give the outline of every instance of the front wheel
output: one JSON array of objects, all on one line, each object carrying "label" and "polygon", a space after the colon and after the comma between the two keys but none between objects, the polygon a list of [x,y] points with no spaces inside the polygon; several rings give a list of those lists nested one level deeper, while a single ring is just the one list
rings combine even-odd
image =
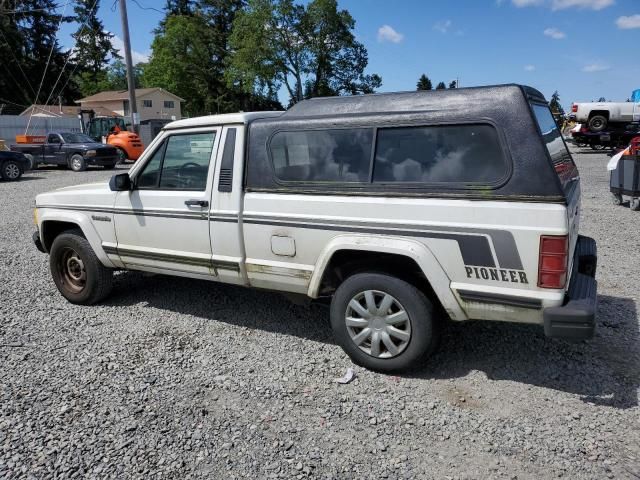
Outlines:
[{"label": "front wheel", "polygon": [[118,159],[118,163],[123,164],[128,160],[128,156],[124,149],[117,147]]},{"label": "front wheel", "polygon": [[347,278],[338,288],[333,297],[331,304],[331,325],[336,340],[355,363],[369,369],[382,372],[389,372],[405,370],[418,366],[435,350],[439,337],[439,331],[432,303],[422,292],[409,283],[390,275],[375,273],[360,273]]},{"label": "front wheel", "polygon": [[0,172],[1,177],[5,180],[10,181],[15,181],[19,179],[22,175],[22,171],[18,163],[18,162],[11,160],[7,160],[2,164]]},{"label": "front wheel", "polygon": [[69,161],[69,165],[71,169],[75,172],[78,172],[86,170],[86,163],[82,155],[78,154],[73,154]]},{"label": "front wheel", "polygon": [[60,293],[71,303],[83,305],[91,305],[107,297],[112,287],[112,270],[105,268],[95,254],[89,243],[79,230],[69,230],[56,237],[51,247],[50,254],[50,268],[53,279]]}]

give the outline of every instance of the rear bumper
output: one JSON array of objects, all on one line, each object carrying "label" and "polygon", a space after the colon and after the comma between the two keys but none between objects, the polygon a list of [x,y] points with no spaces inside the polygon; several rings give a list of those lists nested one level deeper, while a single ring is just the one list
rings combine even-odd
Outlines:
[{"label": "rear bumper", "polygon": [[592,238],[580,236],[575,250],[573,272],[565,300],[562,306],[545,308],[543,312],[544,320],[544,328],[546,336],[553,337],[580,340],[593,337],[595,330],[595,323],[597,304],[597,283],[594,277],[597,265],[597,252],[596,243]]}]

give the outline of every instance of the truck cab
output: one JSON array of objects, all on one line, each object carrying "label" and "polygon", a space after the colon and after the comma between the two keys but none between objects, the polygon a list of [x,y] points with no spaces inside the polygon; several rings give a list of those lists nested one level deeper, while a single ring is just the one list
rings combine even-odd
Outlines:
[{"label": "truck cab", "polygon": [[286,112],[237,113],[182,120],[167,125],[129,172],[115,175],[109,183],[73,187],[36,196],[34,241],[41,251],[49,253],[53,279],[60,292],[71,302],[85,304],[100,302],[109,292],[113,270],[139,270],[293,293],[331,302],[330,319],[335,338],[355,362],[378,371],[404,370],[424,361],[435,350],[442,321],[506,321],[541,325],[548,337],[589,338],[594,333],[597,283],[594,278],[597,260],[595,241],[579,235],[580,176],[543,96],[530,87],[507,86],[304,100]]}]

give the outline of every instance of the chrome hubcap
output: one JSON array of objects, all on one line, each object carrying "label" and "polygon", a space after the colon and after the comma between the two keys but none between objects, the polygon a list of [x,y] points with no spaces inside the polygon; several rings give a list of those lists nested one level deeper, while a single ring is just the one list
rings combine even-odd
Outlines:
[{"label": "chrome hubcap", "polygon": [[20,171],[18,166],[12,163],[9,163],[5,168],[5,174],[6,174],[8,178],[13,179],[18,178]]},{"label": "chrome hubcap", "polygon": [[352,298],[348,305],[345,316],[347,330],[352,341],[364,352],[371,356],[378,358],[392,358],[403,352],[408,345],[411,337],[411,326],[410,319],[406,311],[399,301],[392,296],[384,292],[375,290],[368,290],[357,294]]},{"label": "chrome hubcap", "polygon": [[81,163],[79,159],[75,158],[72,161],[72,165],[74,169],[80,169],[81,167]]},{"label": "chrome hubcap", "polygon": [[84,263],[76,251],[71,248],[67,247],[61,252],[60,259],[60,274],[62,283],[65,289],[73,293],[78,293],[82,291],[86,284],[87,276]]}]

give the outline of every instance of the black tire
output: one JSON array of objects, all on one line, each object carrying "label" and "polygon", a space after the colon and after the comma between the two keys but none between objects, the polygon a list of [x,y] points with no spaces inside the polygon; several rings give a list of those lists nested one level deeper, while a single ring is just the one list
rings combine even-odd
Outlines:
[{"label": "black tire", "polygon": [[612,200],[614,205],[618,206],[622,204],[623,203],[623,199],[622,195],[618,194],[613,194],[613,198]]},{"label": "black tire", "polygon": [[[412,285],[396,277],[378,273],[360,273],[347,278],[336,290],[331,303],[331,324],[336,341],[356,364],[371,370],[382,372],[391,372],[412,369],[420,366],[436,349],[439,338],[439,322],[435,315],[432,303],[422,292]],[[404,330],[410,332],[408,342],[399,353],[392,355],[382,340],[380,344],[385,351],[382,355],[391,355],[387,358],[373,356],[361,349],[367,347],[367,341],[358,346],[351,336],[361,333],[368,327],[351,328],[347,326],[347,313],[352,300],[366,291],[374,291],[381,296],[388,294],[406,311],[410,326]],[[386,327],[375,327],[369,331],[374,332]],[[382,301],[374,300],[374,304],[377,308]],[[373,337],[368,341],[370,353]],[[383,319],[382,324],[386,324]]]},{"label": "black tire", "polygon": [[630,209],[636,211],[640,211],[640,198],[632,198],[630,201]]},{"label": "black tire", "polygon": [[605,130],[608,124],[608,121],[606,117],[602,115],[594,115],[589,119],[588,124],[589,129],[593,132],[601,132]]},{"label": "black tire", "polygon": [[110,170],[115,168],[116,164],[114,163],[110,164],[107,164],[102,167],[106,170]]},{"label": "black tire", "polygon": [[16,181],[22,176],[23,172],[18,162],[11,160],[5,160],[0,167],[0,175],[4,180],[9,181]]},{"label": "black tire", "polygon": [[89,243],[79,229],[65,231],[54,239],[50,252],[50,268],[53,279],[60,293],[71,303],[82,305],[92,305],[106,298],[111,293],[113,277],[112,270],[104,267],[95,254]]},{"label": "black tire", "polygon": [[77,154],[73,154],[69,160],[69,168],[75,172],[78,172],[86,170],[86,163],[82,155],[75,153]]}]

